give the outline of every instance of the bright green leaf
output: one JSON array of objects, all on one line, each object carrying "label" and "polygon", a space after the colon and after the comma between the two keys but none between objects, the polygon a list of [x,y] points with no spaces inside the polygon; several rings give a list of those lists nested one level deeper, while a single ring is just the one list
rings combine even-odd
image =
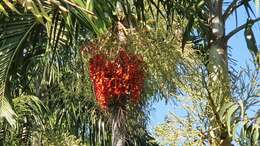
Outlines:
[{"label": "bright green leaf", "polygon": [[4,88],[0,88],[0,118],[5,118],[12,127],[15,127],[16,121],[15,119],[16,115],[11,106],[10,103],[9,103],[4,95]]},{"label": "bright green leaf", "polygon": [[239,107],[236,103],[235,105],[234,105],[227,110],[227,115],[226,119],[228,131],[231,136],[231,122],[232,116],[234,113]]}]

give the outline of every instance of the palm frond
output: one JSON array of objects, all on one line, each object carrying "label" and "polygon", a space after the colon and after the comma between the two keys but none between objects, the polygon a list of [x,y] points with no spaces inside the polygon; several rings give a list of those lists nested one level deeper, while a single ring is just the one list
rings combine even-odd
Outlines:
[{"label": "palm frond", "polygon": [[[30,35],[29,35],[35,26],[30,18],[31,17],[22,16],[18,16],[8,17],[4,17],[0,23],[0,34],[2,34],[0,37],[0,61],[1,59],[0,65],[1,69],[0,74],[0,88],[2,89],[1,98],[3,104],[0,108],[1,109],[8,108],[6,109],[11,108],[11,107],[6,99],[4,99],[4,94],[6,97],[5,91],[7,86],[7,82],[10,80],[9,77],[10,74],[12,69],[12,64],[15,59],[17,59],[16,56],[23,48],[22,47]],[[13,121],[9,119],[7,115],[5,113],[3,117],[8,118],[9,123],[13,126]],[[11,117],[15,113],[11,112],[10,112]]]},{"label": "palm frond", "polygon": [[13,127],[15,127],[16,121],[15,119],[16,115],[8,101],[5,97],[4,94],[4,88],[0,88],[0,118],[5,118],[9,124]]},{"label": "palm frond", "polygon": [[44,121],[44,117],[45,113],[48,113],[46,108],[42,102],[38,97],[30,95],[23,95],[13,99],[14,108],[16,112],[17,116],[17,130],[12,132],[14,133],[12,134],[16,134],[17,138],[19,138],[19,141],[24,144],[27,145],[31,143],[32,135],[33,137],[33,131],[34,133],[38,132],[39,133],[45,130]]}]

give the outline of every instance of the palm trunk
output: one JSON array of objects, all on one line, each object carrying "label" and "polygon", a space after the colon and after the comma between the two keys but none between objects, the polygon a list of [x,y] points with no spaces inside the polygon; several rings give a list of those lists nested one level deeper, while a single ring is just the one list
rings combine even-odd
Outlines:
[{"label": "palm trunk", "polygon": [[225,125],[226,124],[222,122],[221,118],[218,113],[219,112],[217,107],[221,107],[222,104],[230,99],[230,90],[229,81],[228,70],[227,55],[227,51],[225,47],[223,47],[223,44],[216,44],[210,48],[209,56],[210,56],[209,60],[209,64],[208,68],[209,72],[209,89],[211,92],[211,96],[209,97],[211,101],[211,105],[216,120],[215,123],[211,123],[217,126],[221,127],[220,130],[215,132],[215,135],[218,135],[217,139],[215,140],[213,145],[220,146],[229,146],[231,145],[231,141],[227,133],[227,129]]},{"label": "palm trunk", "polygon": [[216,135],[219,135],[216,141],[216,145],[221,146],[230,146],[231,142],[229,137],[227,133],[227,129],[225,125],[222,121],[218,114],[219,111],[218,111],[225,102],[229,100],[231,96],[229,82],[228,68],[227,57],[227,51],[225,47],[223,47],[223,44],[216,44],[210,48],[209,57],[210,55],[209,62],[209,68],[208,66],[209,74],[209,87],[212,94],[211,95],[211,106],[213,110],[216,120],[215,126],[218,126],[222,128],[218,131],[216,131]]},{"label": "palm trunk", "polygon": [[123,128],[124,130],[123,124],[125,119],[124,116],[123,112],[119,109],[121,108],[116,108],[113,113],[112,118],[112,146],[125,146],[125,134]]},{"label": "palm trunk", "polygon": [[225,22],[222,15],[222,8],[223,0],[212,0],[211,18],[212,22],[211,26],[212,30],[212,36],[210,40],[211,45],[209,49],[209,63],[208,67],[209,75],[209,90],[211,95],[209,96],[211,108],[212,108],[215,117],[215,121],[212,124],[215,126],[220,127],[220,130],[216,130],[215,134],[217,137],[213,141],[213,145],[224,146],[231,146],[231,141],[227,133],[226,127],[218,113],[221,106],[225,102],[230,99],[231,95],[230,92],[228,68],[227,47],[227,43],[224,39],[225,31]]}]

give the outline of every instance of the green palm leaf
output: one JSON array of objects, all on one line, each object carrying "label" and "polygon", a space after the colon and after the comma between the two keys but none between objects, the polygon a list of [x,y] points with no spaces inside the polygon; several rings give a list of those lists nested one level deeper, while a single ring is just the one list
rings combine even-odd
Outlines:
[{"label": "green palm leaf", "polygon": [[9,80],[9,75],[12,69],[12,65],[11,67],[12,62],[16,59],[16,55],[22,48],[23,50],[22,46],[27,39],[30,33],[35,25],[33,24],[31,19],[27,19],[31,17],[21,16],[15,16],[17,17],[8,18],[6,17],[2,19],[3,21],[0,22],[0,34],[2,34],[0,37],[0,60],[1,60],[0,65],[1,69],[0,72],[0,96],[1,104],[0,108],[1,112],[1,117],[5,117],[9,124],[14,125],[15,120],[10,118],[15,115],[8,101],[5,96],[6,85]]},{"label": "green palm leaf", "polygon": [[15,119],[16,115],[11,106],[5,97],[3,96],[4,92],[4,88],[0,88],[0,118],[5,118],[9,124],[13,127],[15,127],[16,121]]}]

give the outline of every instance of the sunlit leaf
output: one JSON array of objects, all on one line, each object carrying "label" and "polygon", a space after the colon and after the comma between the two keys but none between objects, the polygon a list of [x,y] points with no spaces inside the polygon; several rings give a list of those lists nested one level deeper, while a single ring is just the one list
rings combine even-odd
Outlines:
[{"label": "sunlit leaf", "polygon": [[252,23],[249,19],[248,22],[247,22],[245,30],[244,35],[247,45],[247,46],[249,50],[252,55],[252,56],[255,61],[255,63],[259,65],[260,64],[259,60],[260,62],[259,57],[259,50],[257,46],[256,40],[252,29],[253,24]]},{"label": "sunlit leaf", "polygon": [[3,0],[3,1],[12,11],[16,12],[16,13],[21,15],[21,14],[12,3],[8,0]]},{"label": "sunlit leaf", "polygon": [[7,17],[8,15],[8,14],[5,9],[2,5],[1,3],[0,6],[0,12],[4,13]]},{"label": "sunlit leaf", "polygon": [[11,106],[10,103],[9,103],[4,95],[4,87],[3,89],[0,85],[0,118],[5,118],[9,124],[13,127],[15,127],[16,123],[16,115]]},{"label": "sunlit leaf", "polygon": [[229,134],[231,135],[231,127],[232,123],[231,122],[232,120],[232,116],[236,110],[237,110],[239,106],[236,104],[232,106],[227,110],[226,121]]}]

